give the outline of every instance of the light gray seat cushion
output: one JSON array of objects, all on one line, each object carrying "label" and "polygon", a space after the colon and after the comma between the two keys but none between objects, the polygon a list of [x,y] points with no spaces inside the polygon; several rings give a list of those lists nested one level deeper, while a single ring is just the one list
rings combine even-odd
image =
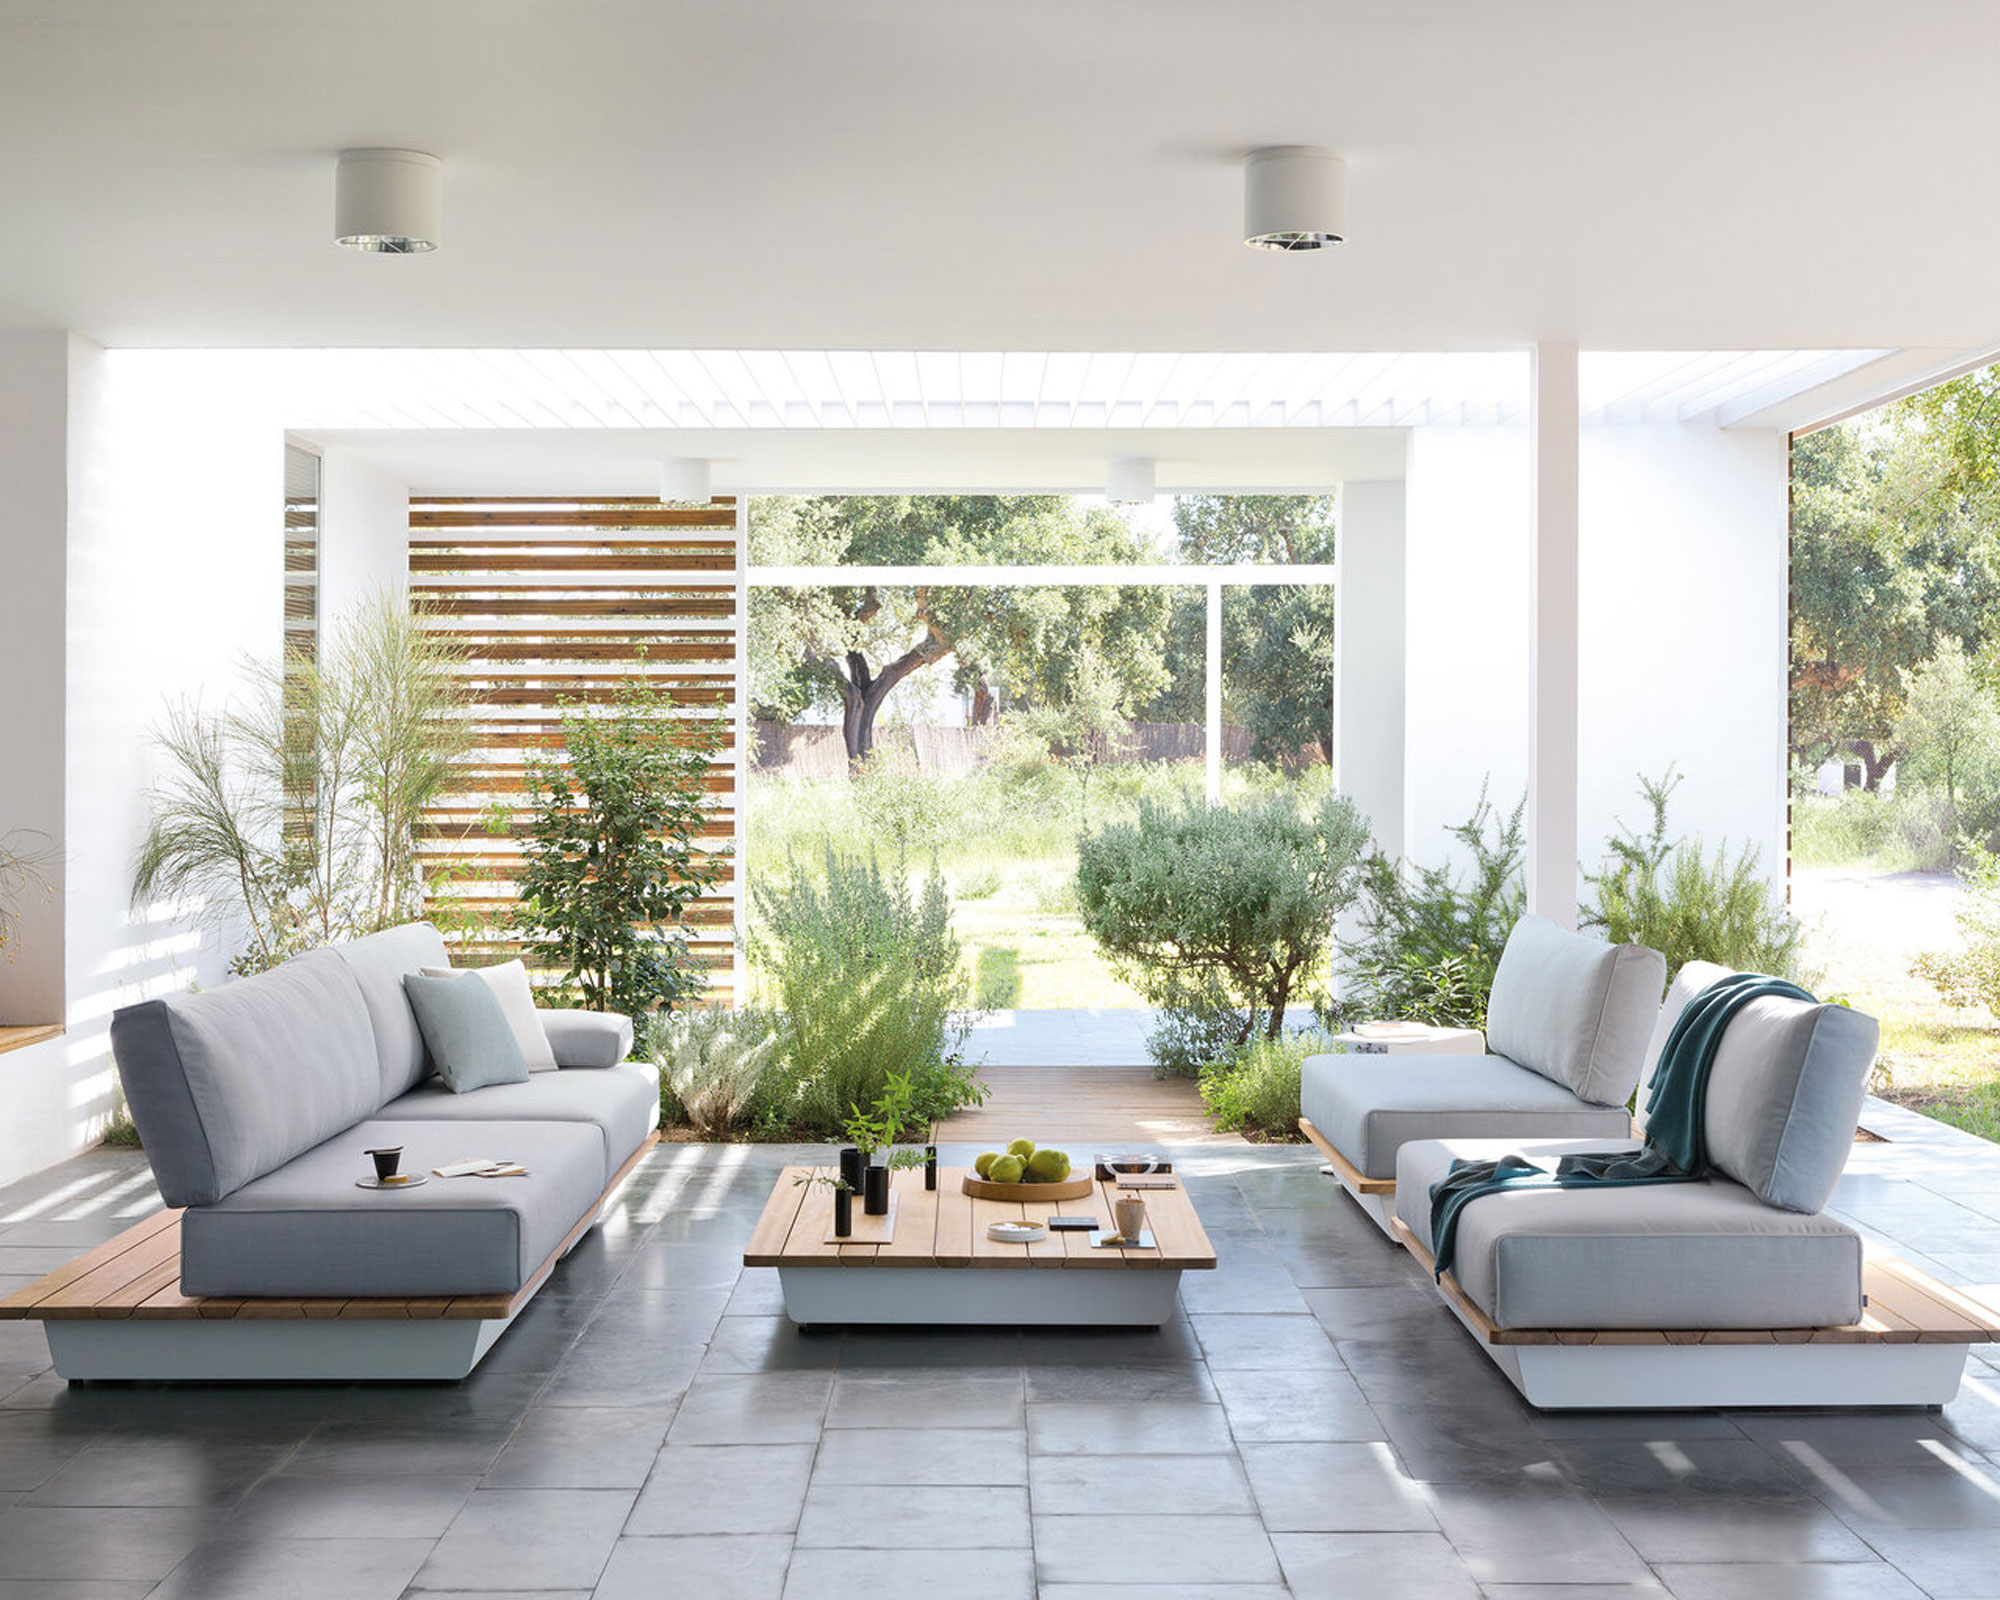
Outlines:
[{"label": "light gray seat cushion", "polygon": [[1561,1084],[1495,1055],[1332,1054],[1307,1058],[1301,1072],[1301,1110],[1331,1145],[1369,1179],[1395,1178],[1397,1149],[1404,1142],[1417,1139],[1595,1136],[1615,1140],[1628,1135],[1630,1122],[1622,1106],[1606,1107],[1585,1103]]},{"label": "light gray seat cushion", "polygon": [[1672,1031],[1686,1007],[1696,996],[1720,979],[1731,975],[1732,969],[1715,963],[1697,960],[1686,963],[1676,975],[1660,1010],[1647,1045],[1636,1095],[1634,1115],[1635,1128],[1643,1133],[1645,1123],[1645,1103],[1661,1054]]},{"label": "light gray seat cushion", "polygon": [[[1501,1327],[1571,1329],[1751,1329],[1834,1326],[1855,1322],[1862,1312],[1862,1240],[1831,1218],[1777,1210],[1735,1182],[1716,1178],[1692,1183],[1511,1193],[1480,1197],[1460,1212],[1453,1276],[1467,1296]],[[1406,1143],[1397,1162],[1397,1216],[1429,1246],[1431,1186],[1445,1176],[1453,1159],[1487,1160],[1514,1153],[1551,1168],[1562,1153],[1639,1147],[1629,1140],[1514,1141],[1449,1140]]]},{"label": "light gray seat cushion", "polygon": [[1704,1126],[1711,1163],[1773,1205],[1804,1213],[1820,1212],[1830,1198],[1852,1150],[1855,1131],[1879,1037],[1879,1026],[1872,1017],[1842,1006],[1810,1003],[1772,996],[1753,1000],[1734,1016],[1716,1051],[1708,1083]]},{"label": "light gray seat cushion", "polygon": [[623,1062],[632,1052],[635,1037],[633,1021],[624,1014],[573,1009],[536,1008],[556,1062],[559,1068],[603,1068]]},{"label": "light gray seat cushion", "polygon": [[[425,1122],[385,1119],[366,1120],[217,1203],[185,1211],[181,1223],[182,1289],[187,1295],[349,1297],[514,1293],[595,1207],[604,1185],[599,1134],[575,1122]],[[370,1173],[367,1148],[397,1144],[404,1146],[403,1171],[427,1174],[434,1166],[481,1155],[517,1159],[530,1169],[524,1179],[436,1178],[407,1190],[373,1191],[356,1188],[356,1179]]]},{"label": "light gray seat cushion", "polygon": [[164,1199],[171,1206],[198,1206],[221,1199],[372,1113],[379,1104],[381,1077],[368,1005],[348,964],[335,951],[319,949],[266,972],[196,994],[180,994],[123,1008],[112,1019],[111,1038],[126,1096]]},{"label": "light gray seat cushion", "polygon": [[597,1071],[534,1073],[524,1081],[453,1094],[434,1081],[421,1086],[383,1108],[382,1117],[410,1121],[550,1121],[588,1124],[598,1129],[601,1170],[598,1187],[603,1188],[659,1121],[660,1097],[657,1071],[649,1064],[632,1062]]},{"label": "light gray seat cushion", "polygon": [[358,982],[374,1027],[380,1067],[380,1084],[375,1103],[379,1107],[424,1079],[435,1069],[403,987],[403,979],[427,966],[446,967],[451,963],[441,934],[428,922],[416,922],[389,929],[334,948]]},{"label": "light gray seat cushion", "polygon": [[1633,1094],[1666,983],[1665,957],[1641,945],[1615,945],[1564,930],[1545,917],[1523,916],[1511,931],[1490,990],[1486,1030],[1489,1050],[1567,1087],[1582,1099],[1601,1105],[1625,1106]]}]

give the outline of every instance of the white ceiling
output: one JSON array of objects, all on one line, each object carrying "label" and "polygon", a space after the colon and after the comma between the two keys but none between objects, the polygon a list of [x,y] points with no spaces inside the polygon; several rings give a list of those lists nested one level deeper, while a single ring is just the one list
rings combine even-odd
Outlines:
[{"label": "white ceiling", "polygon": [[[1560,0],[880,0],[670,3],[666,0],[0,0],[0,320],[75,329],[112,345],[885,350],[1478,351],[1561,338],[1608,350],[1970,349],[2000,340],[2000,209],[1987,202],[2000,148],[1990,89],[2000,58],[2000,7],[1971,0],[1684,0],[1647,6]],[[328,243],[333,153],[367,143],[432,149],[446,159],[446,247],[432,258],[357,257]],[[1327,143],[1350,156],[1352,244],[1313,257],[1253,253],[1240,245],[1240,153],[1271,142]]]}]

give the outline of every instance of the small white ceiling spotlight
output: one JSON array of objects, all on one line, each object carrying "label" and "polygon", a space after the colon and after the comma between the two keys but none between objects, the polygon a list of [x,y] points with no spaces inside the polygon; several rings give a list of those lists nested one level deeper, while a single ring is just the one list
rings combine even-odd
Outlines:
[{"label": "small white ceiling spotlight", "polygon": [[701,459],[676,458],[663,461],[660,466],[660,499],[663,503],[708,504],[712,496],[711,462]]},{"label": "small white ceiling spotlight", "polygon": [[437,249],[440,241],[443,203],[441,159],[433,155],[408,150],[372,148],[341,151],[337,162],[335,188],[335,242],[360,252],[402,254],[428,253]]},{"label": "small white ceiling spotlight", "polygon": [[1106,477],[1106,499],[1118,504],[1143,504],[1152,502],[1156,494],[1156,464],[1152,459],[1130,458],[1108,462]]},{"label": "small white ceiling spotlight", "polygon": [[1345,242],[1347,234],[1347,192],[1345,159],[1330,149],[1297,145],[1259,148],[1250,151],[1245,160],[1244,243],[1250,247],[1276,251],[1316,250]]}]

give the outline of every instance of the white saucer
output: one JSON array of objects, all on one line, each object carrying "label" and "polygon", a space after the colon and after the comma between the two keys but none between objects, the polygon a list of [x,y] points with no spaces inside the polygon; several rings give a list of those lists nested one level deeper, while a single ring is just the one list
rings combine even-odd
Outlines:
[{"label": "white saucer", "polygon": [[1049,1231],[1044,1224],[999,1221],[988,1224],[986,1231],[987,1237],[996,1242],[1016,1244],[1029,1244],[1045,1239]]}]

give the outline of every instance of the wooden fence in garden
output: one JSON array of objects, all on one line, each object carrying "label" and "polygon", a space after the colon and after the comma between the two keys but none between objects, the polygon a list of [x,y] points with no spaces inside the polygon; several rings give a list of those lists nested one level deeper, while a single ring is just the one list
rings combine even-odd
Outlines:
[{"label": "wooden fence in garden", "polygon": [[[523,804],[524,762],[535,753],[560,751],[562,705],[607,706],[634,677],[672,694],[679,716],[719,718],[734,730],[739,564],[735,501],[722,498],[704,507],[669,507],[644,499],[413,497],[410,503],[409,574],[411,599],[431,630],[463,651],[462,678],[472,704],[477,746],[468,786],[429,811],[419,833],[423,862],[478,927],[463,940],[469,954],[502,955],[519,949],[509,934],[523,854],[510,826]],[[733,955],[733,875],[727,875],[685,918],[693,950],[709,973],[712,999],[730,999]],[[725,739],[709,772],[708,825],[699,843],[711,851],[729,844],[735,826],[734,747]]]}]

